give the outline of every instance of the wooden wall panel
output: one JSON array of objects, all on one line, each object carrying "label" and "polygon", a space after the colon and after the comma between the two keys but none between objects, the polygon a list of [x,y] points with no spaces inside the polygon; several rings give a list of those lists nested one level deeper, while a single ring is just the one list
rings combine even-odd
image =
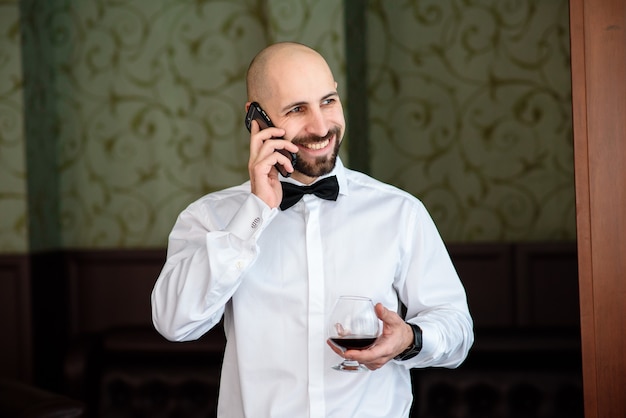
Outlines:
[{"label": "wooden wall panel", "polygon": [[[525,244],[485,243],[461,244],[457,243],[448,245],[449,252],[466,289],[471,312],[477,329],[503,329],[523,327],[565,327],[574,328],[578,326],[578,302],[576,267],[576,243],[531,243]],[[96,333],[112,328],[130,326],[151,326],[150,296],[152,288],[165,260],[165,250],[122,250],[116,251],[76,251],[65,253],[69,284],[69,308],[70,334],[74,336],[86,333]]]},{"label": "wooden wall panel", "polygon": [[449,252],[459,275],[466,289],[470,309],[476,328],[503,328],[515,326],[516,319],[515,288],[513,280],[512,253],[511,246],[504,244],[486,244],[452,244],[448,245]]},{"label": "wooden wall panel", "polygon": [[519,303],[517,312],[519,324],[523,326],[536,327],[564,327],[574,329],[579,328],[579,304],[576,243],[542,243],[530,244],[522,243],[515,246],[516,287]]},{"label": "wooden wall panel", "polygon": [[[76,368],[76,362],[68,360],[84,342],[95,341],[106,335],[128,336],[116,342],[116,346],[140,346],[145,343],[140,335],[158,337],[152,328],[150,302],[151,291],[165,260],[165,249],[149,250],[90,250],[53,252],[29,257],[32,284],[34,353],[34,372],[37,383],[52,389],[60,389],[64,376],[81,374],[80,367]],[[533,244],[505,243],[454,244],[447,245],[453,261],[466,288],[476,331],[476,351],[488,352],[494,355],[512,345],[518,347],[521,341],[535,349],[566,350],[575,352],[577,344],[570,344],[572,337],[578,342],[578,332],[566,324],[577,324],[577,317],[573,309],[559,310],[559,317],[548,315],[553,304],[575,306],[576,295],[571,294],[576,282],[576,247],[574,243]],[[555,327],[568,329],[556,340],[568,340],[568,346],[555,345],[551,336]],[[12,285],[29,280],[25,272],[20,280],[10,273],[11,281],[1,280]],[[5,294],[14,296],[15,288],[10,286]],[[30,329],[27,323],[19,332],[28,333]],[[533,336],[532,345],[526,336]],[[7,296],[7,301],[13,301],[13,296]],[[543,321],[548,317],[552,322]]]},{"label": "wooden wall panel", "polygon": [[70,284],[70,331],[72,335],[100,332],[111,328],[138,325],[152,326],[151,318],[150,297],[151,291],[165,260],[165,250],[135,250],[129,251],[118,250],[114,251],[76,251],[67,253],[68,277]]},{"label": "wooden wall panel", "polygon": [[28,382],[32,379],[31,354],[31,340],[30,289],[28,273],[28,259],[27,255],[17,256],[0,256],[0,329],[2,333],[0,340],[0,377],[20,380]]}]

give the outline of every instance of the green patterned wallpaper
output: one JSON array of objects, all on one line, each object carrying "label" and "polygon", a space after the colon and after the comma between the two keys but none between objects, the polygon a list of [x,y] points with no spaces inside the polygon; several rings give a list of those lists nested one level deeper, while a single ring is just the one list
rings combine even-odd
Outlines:
[{"label": "green patterned wallpaper", "polygon": [[[189,203],[206,193],[242,182],[247,178],[248,134],[243,124],[245,96],[244,75],[250,60],[256,52],[271,42],[288,39],[307,43],[322,51],[336,68],[342,67],[343,47],[341,1],[185,1],[179,0],[93,1],[23,0],[27,61],[38,72],[31,77],[45,88],[44,107],[49,116],[47,133],[37,128],[29,130],[29,143],[56,142],[58,198],[41,193],[32,205],[33,239],[31,245],[36,249],[58,246],[55,230],[59,228],[61,246],[70,248],[135,247],[162,247],[178,213]],[[58,199],[59,222],[44,217],[51,211],[39,209]],[[32,183],[37,189],[53,176],[44,171]],[[30,106],[42,105],[41,95],[28,94]],[[44,63],[40,57],[50,51]]]},{"label": "green patterned wallpaper", "polygon": [[28,236],[25,153],[24,146],[23,113],[23,80],[22,75],[20,31],[18,6],[16,2],[0,2],[0,252],[7,253],[22,253],[28,249]]},{"label": "green patterned wallpaper", "polygon": [[444,238],[449,241],[476,241],[575,240],[575,194],[573,176],[573,152],[569,58],[568,0],[468,1],[457,0],[403,1],[369,1],[368,27],[369,77],[368,95],[369,99],[372,175],[405,188],[422,199],[433,215]]},{"label": "green patterned wallpaper", "polygon": [[[72,248],[163,248],[178,211],[202,194],[241,182],[247,178],[248,135],[242,122],[245,97],[244,74],[251,57],[265,45],[278,40],[297,40],[322,51],[334,69],[345,101],[345,31],[343,2],[335,0],[29,0],[0,2],[2,37],[0,41],[0,211],[0,252]],[[422,198],[433,214],[446,241],[575,239],[567,14],[567,0],[513,1],[411,0],[369,1],[367,5],[367,31],[362,35],[368,57],[367,97],[369,109],[370,165],[373,176],[398,185]],[[29,165],[25,179],[24,150]]]}]

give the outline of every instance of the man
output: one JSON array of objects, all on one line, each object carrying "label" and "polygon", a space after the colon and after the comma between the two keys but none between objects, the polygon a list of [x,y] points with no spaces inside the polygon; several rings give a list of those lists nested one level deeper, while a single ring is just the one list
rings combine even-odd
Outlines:
[{"label": "man", "polygon": [[[278,43],[263,50],[254,58],[247,73],[248,103],[258,102],[277,126],[261,130],[253,121],[250,136],[249,182],[202,197],[181,213],[170,235],[167,260],[152,293],[153,322],[158,331],[171,341],[196,340],[223,318],[227,341],[222,368],[218,412],[221,417],[408,417],[412,401],[409,369],[428,366],[457,367],[465,358],[473,341],[472,321],[468,311],[466,295],[433,222],[421,203],[409,194],[344,167],[337,155],[346,127],[335,80],[325,60],[316,51],[296,43]],[[327,323],[332,308],[339,295],[363,295],[372,299],[384,328],[375,345],[365,350],[342,351],[328,342]],[[306,194],[285,206],[282,181],[298,185],[314,185],[320,182],[331,182],[329,197]],[[343,357],[356,360],[373,370],[363,373],[342,372],[331,369]],[[296,167],[277,149],[297,153]],[[280,177],[275,165],[280,164],[291,174],[289,178]],[[397,312],[405,311],[406,322]]]}]

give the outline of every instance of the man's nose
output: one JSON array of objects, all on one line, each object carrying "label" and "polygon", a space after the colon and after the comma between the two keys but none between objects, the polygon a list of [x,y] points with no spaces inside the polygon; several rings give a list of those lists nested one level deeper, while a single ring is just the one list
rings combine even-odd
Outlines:
[{"label": "man's nose", "polygon": [[328,132],[328,125],[324,116],[323,112],[319,109],[313,109],[309,114],[309,118],[307,122],[307,129],[306,129],[309,134],[315,135],[320,137],[324,137]]}]

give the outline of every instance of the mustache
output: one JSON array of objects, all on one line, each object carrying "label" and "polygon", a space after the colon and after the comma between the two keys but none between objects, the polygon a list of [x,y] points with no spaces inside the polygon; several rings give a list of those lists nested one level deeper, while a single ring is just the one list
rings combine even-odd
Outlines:
[{"label": "mustache", "polygon": [[295,137],[291,142],[297,145],[316,143],[325,141],[329,139],[334,135],[339,136],[340,131],[340,127],[334,127],[329,129],[328,133],[322,137],[315,135],[310,135]]}]

